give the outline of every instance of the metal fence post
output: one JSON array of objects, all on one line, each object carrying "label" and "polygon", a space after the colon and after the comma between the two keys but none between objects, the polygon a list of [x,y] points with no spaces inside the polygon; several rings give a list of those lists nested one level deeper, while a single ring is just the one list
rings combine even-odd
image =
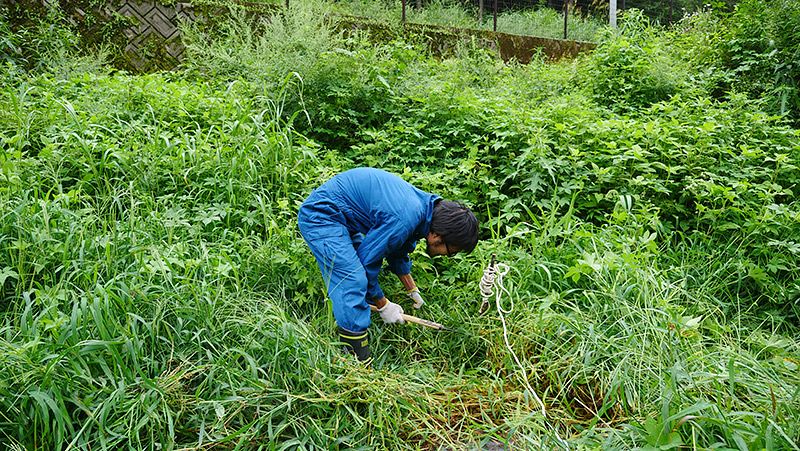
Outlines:
[{"label": "metal fence post", "polygon": [[493,31],[496,32],[497,32],[497,14],[498,4],[497,0],[494,0],[494,8],[493,6],[494,12],[494,20]]},{"label": "metal fence post", "polygon": [[674,0],[670,0],[670,20],[669,18],[670,23],[674,22],[673,21]]},{"label": "metal fence post", "polygon": [[609,23],[611,27],[616,28],[617,24],[617,0],[610,0],[609,3]]},{"label": "metal fence post", "polygon": [[406,0],[402,0],[402,17],[401,22],[405,23],[406,21]]},{"label": "metal fence post", "polygon": [[564,35],[563,39],[567,40],[567,36],[568,12],[569,0],[564,0]]}]

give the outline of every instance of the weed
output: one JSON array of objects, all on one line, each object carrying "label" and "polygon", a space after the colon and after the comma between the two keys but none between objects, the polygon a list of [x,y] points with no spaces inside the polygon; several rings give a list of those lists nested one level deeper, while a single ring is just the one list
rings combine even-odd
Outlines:
[{"label": "weed", "polygon": [[[601,48],[596,55],[562,64],[505,65],[466,43],[452,59],[436,60],[414,39],[374,47],[359,35],[340,37],[318,18],[292,10],[270,23],[238,17],[206,37],[198,28],[189,71],[164,74],[41,72],[22,77],[6,65],[0,104],[0,442],[22,449],[176,449],[180,448],[385,449],[455,448],[497,441],[530,449],[797,449],[800,419],[798,326],[797,131],[741,94],[719,95],[686,83],[686,66],[669,62],[690,51],[685,47],[670,53],[650,25],[609,37],[626,51],[616,56]],[[482,239],[473,254],[445,260],[426,258],[422,243],[412,255],[414,276],[428,301],[419,315],[466,332],[455,335],[407,326],[372,325],[376,363],[368,370],[340,354],[333,339],[334,322],[316,265],[296,229],[295,211],[310,190],[343,169],[365,164],[385,167],[425,190],[468,202],[482,219]],[[510,266],[503,297],[511,354],[495,306],[480,316],[479,280],[492,256]],[[608,103],[581,74],[591,66],[603,84],[628,83],[633,90]],[[671,90],[648,91],[634,75],[643,65],[646,74],[676,68],[656,79]],[[546,419],[526,394],[525,378],[546,403]],[[602,58],[625,63],[617,78],[596,63]],[[384,273],[382,283],[389,296],[405,299],[399,286]],[[718,57],[707,55],[682,62],[692,66]]]}]

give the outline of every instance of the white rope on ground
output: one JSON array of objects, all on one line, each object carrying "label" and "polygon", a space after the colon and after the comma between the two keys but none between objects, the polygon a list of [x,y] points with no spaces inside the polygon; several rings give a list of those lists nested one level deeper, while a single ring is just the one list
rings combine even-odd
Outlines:
[{"label": "white rope on ground", "polygon": [[[545,405],[533,389],[530,384],[527,377],[526,371],[510,344],[508,337],[508,332],[504,314],[510,314],[514,309],[513,298],[508,290],[503,286],[503,277],[510,271],[510,266],[502,263],[494,263],[494,257],[492,262],[484,271],[480,284],[480,289],[483,300],[479,313],[483,313],[490,297],[495,293],[495,302],[502,324],[505,344],[522,372],[524,382],[526,387],[533,397],[541,407],[541,413],[546,419]],[[506,293],[510,299],[511,304],[508,310],[503,309],[500,301],[503,293]],[[497,290],[492,289],[496,283]]]}]

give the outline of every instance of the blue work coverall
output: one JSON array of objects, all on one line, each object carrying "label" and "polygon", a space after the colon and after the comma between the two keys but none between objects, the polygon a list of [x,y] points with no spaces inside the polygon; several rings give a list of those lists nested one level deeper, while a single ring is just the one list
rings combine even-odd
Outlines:
[{"label": "blue work coverall", "polygon": [[384,294],[378,282],[378,274],[385,259],[391,272],[398,275],[410,274],[411,264],[408,254],[414,250],[418,239],[428,236],[435,201],[441,197],[418,189],[394,174],[374,168],[357,168],[340,173],[313,191],[300,207],[298,214],[299,229],[317,261],[326,285],[338,326],[355,333],[365,331],[370,323],[370,309],[368,301],[380,299]]}]

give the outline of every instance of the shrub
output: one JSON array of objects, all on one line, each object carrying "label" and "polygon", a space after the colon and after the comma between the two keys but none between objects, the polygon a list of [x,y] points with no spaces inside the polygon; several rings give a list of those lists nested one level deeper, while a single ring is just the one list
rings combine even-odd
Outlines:
[{"label": "shrub", "polygon": [[186,64],[196,70],[202,71],[212,76],[232,80],[239,78],[260,83],[271,94],[277,94],[285,77],[293,72],[299,74],[301,78],[321,70],[321,55],[335,48],[341,40],[341,34],[335,31],[335,25],[324,13],[314,9],[294,5],[287,10],[279,9],[267,14],[254,13],[244,7],[234,6],[224,9],[227,20],[220,20],[210,25],[197,22],[184,23],[182,30],[187,52]]},{"label": "shrub", "polygon": [[728,20],[728,32],[723,42],[724,60],[727,67],[735,71],[739,79],[736,87],[754,96],[765,100],[765,107],[768,112],[783,115],[796,124],[800,119],[800,49],[800,4],[794,0],[777,0],[769,2],[754,0],[744,0],[736,9]]},{"label": "shrub", "polygon": [[3,8],[0,21],[0,60],[11,63],[29,73],[50,72],[63,76],[78,72],[99,72],[112,55],[116,64],[121,65],[124,59],[123,49],[128,42],[121,30],[131,22],[120,15],[106,15],[102,8],[103,2],[93,3],[87,0],[53,2],[44,7],[42,2],[24,0]]},{"label": "shrub", "polygon": [[658,34],[658,30],[637,10],[630,10],[625,12],[620,26],[616,29],[607,29],[598,47],[588,59],[583,75],[585,82],[589,87],[596,102],[616,110],[626,111],[637,110],[668,99],[681,91],[687,86],[688,68],[685,63],[668,51],[664,41]]}]

